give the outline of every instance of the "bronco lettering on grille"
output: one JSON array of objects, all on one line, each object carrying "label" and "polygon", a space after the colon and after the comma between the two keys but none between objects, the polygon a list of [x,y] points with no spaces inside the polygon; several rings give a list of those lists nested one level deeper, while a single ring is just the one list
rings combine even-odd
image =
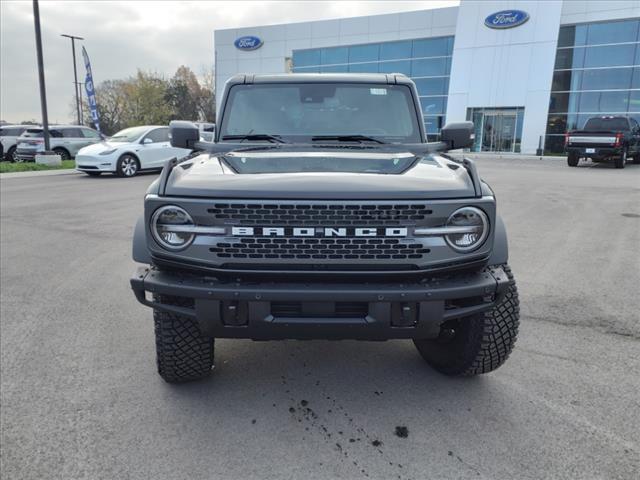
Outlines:
[{"label": "bronco lettering on grille", "polygon": [[386,228],[366,227],[340,227],[336,228],[314,227],[232,227],[231,235],[236,236],[264,236],[309,237],[406,237],[409,230],[405,227],[390,227]]}]

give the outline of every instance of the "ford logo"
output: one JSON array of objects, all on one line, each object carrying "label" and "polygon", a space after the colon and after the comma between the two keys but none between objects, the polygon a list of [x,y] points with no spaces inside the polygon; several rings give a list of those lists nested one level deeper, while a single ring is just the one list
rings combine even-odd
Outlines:
[{"label": "ford logo", "polygon": [[486,17],[485,22],[484,22],[487,27],[495,29],[503,29],[516,27],[525,23],[529,18],[528,13],[520,10],[504,10],[492,14]]},{"label": "ford logo", "polygon": [[261,39],[255,36],[244,36],[235,40],[234,44],[237,49],[244,50],[254,50],[260,48],[264,42]]}]

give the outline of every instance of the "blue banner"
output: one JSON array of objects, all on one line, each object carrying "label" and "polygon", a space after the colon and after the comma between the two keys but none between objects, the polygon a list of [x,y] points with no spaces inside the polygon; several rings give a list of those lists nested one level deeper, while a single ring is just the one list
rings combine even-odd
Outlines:
[{"label": "blue banner", "polygon": [[91,115],[97,131],[100,132],[99,117],[97,107],[97,103],[96,99],[91,67],[89,57],[83,45],[82,50],[82,56],[83,54],[86,69],[85,86],[89,107],[90,107]]}]

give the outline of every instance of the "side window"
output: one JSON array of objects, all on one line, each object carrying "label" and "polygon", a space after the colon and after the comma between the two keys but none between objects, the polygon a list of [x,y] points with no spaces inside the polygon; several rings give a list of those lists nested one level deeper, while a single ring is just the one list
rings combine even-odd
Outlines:
[{"label": "side window", "polygon": [[154,130],[153,130],[146,135],[145,139],[147,138],[152,139],[153,143],[168,142],[169,140],[169,128],[159,128]]},{"label": "side window", "polygon": [[100,136],[97,132],[90,129],[84,128],[80,130],[81,131],[84,137],[94,139],[100,138]]},{"label": "side window", "polygon": [[3,128],[5,129],[0,129],[0,136],[20,136],[23,132],[26,129],[22,128]]},{"label": "side window", "polygon": [[81,129],[77,128],[64,128],[66,129],[62,129],[62,136],[66,138],[82,138],[83,136]]},{"label": "side window", "polygon": [[[54,138],[61,138],[65,136],[63,133],[63,131],[55,129],[53,129],[49,131],[51,137]],[[42,137],[44,135],[42,134],[38,136]]]}]

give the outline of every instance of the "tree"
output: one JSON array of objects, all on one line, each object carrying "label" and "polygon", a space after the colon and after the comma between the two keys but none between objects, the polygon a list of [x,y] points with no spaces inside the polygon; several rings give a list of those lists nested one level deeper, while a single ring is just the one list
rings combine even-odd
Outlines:
[{"label": "tree", "polygon": [[[128,126],[128,120],[126,117],[126,107],[128,99],[126,97],[124,87],[127,81],[121,80],[108,80],[101,83],[96,90],[96,96],[101,129],[105,134],[112,134]],[[85,125],[93,125],[90,109],[86,98],[83,98],[83,112]]]},{"label": "tree", "polygon": [[212,122],[216,122],[216,110],[215,87],[215,74],[213,69],[204,70],[203,68],[202,81],[198,107],[202,121]]},{"label": "tree", "polygon": [[[171,79],[167,80],[157,73],[140,71],[134,76],[124,80],[107,80],[96,86],[96,97],[101,129],[105,134],[110,135],[124,128],[141,125],[166,125],[170,120],[179,119],[198,121],[215,121],[215,101],[213,83],[214,73],[205,74],[203,84],[199,82],[195,74],[187,66],[180,66]],[[85,98],[83,98],[83,108],[85,125],[93,125],[90,110]]]},{"label": "tree", "polygon": [[166,93],[165,97],[172,109],[172,119],[192,120],[194,121],[200,119],[199,110],[199,101],[201,93],[201,88],[195,75],[188,67],[180,66],[170,81]]}]

